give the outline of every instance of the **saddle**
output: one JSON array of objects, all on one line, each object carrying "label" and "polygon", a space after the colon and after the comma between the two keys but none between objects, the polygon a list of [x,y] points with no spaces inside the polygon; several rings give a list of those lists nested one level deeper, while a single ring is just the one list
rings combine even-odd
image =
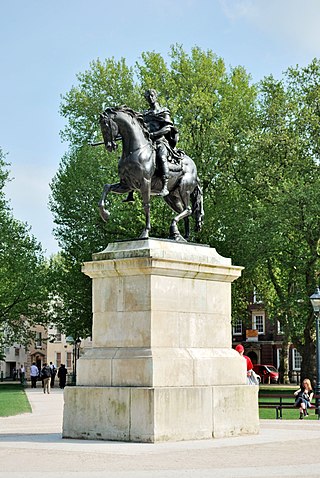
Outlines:
[{"label": "saddle", "polygon": [[167,158],[169,169],[169,170],[176,171],[182,171],[182,160],[185,156],[185,152],[181,149],[177,149],[172,147],[167,141],[163,141],[167,149],[168,153]]}]

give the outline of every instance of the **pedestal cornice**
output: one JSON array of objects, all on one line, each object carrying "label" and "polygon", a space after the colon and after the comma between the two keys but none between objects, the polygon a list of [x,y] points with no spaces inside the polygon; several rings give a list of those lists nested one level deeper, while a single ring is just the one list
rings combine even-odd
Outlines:
[{"label": "pedestal cornice", "polygon": [[233,266],[230,258],[226,258],[218,254],[216,250],[207,246],[185,243],[177,243],[173,241],[154,239],[143,239],[145,240],[128,241],[109,244],[103,252],[93,254],[93,261],[84,263],[82,271],[92,278],[135,275],[157,275],[195,279],[212,280],[226,282],[232,282],[240,276],[243,267]]}]

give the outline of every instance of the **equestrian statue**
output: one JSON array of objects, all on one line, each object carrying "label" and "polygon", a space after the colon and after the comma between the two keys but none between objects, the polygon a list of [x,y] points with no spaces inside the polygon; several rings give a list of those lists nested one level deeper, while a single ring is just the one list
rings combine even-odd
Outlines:
[{"label": "equestrian statue", "polygon": [[[122,154],[119,160],[118,167],[119,183],[105,184],[99,204],[100,215],[105,222],[109,219],[110,214],[105,208],[105,200],[108,193],[127,194],[125,201],[134,201],[133,191],[140,191],[145,215],[145,226],[139,238],[148,238],[151,229],[150,212],[150,200],[151,194],[161,196],[177,215],[171,221],[169,238],[181,242],[188,240],[190,234],[189,217],[193,216],[195,220],[195,230],[200,231],[202,226],[204,214],[202,192],[194,161],[181,150],[176,148],[178,137],[178,131],[171,120],[169,110],[160,106],[158,102],[156,91],[152,89],[145,91],[145,97],[149,104],[149,109],[142,114],[134,111],[127,106],[111,107],[105,109],[100,115],[100,124],[103,141],[92,145],[104,144],[107,150],[111,152],[117,149],[117,141],[122,140]],[[184,218],[185,232],[184,237],[180,234],[177,223]]]}]

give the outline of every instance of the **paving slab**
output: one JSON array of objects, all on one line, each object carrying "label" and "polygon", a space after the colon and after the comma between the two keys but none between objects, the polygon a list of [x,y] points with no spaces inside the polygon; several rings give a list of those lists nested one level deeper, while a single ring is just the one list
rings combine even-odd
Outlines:
[{"label": "paving slab", "polygon": [[64,477],[91,478],[211,478],[216,476],[220,478],[281,477],[300,478],[303,474],[309,478],[320,477],[320,421],[296,420],[260,420],[260,435],[206,440],[154,444],[62,439],[63,390],[53,389],[49,395],[43,393],[41,388],[26,390],[33,412],[11,417],[0,418],[0,478],[60,478]]}]

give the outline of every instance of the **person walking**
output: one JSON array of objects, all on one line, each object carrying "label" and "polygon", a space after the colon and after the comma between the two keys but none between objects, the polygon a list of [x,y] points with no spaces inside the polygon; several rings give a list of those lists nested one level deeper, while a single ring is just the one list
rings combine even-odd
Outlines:
[{"label": "person walking", "polygon": [[66,384],[67,369],[66,369],[64,364],[61,364],[58,370],[59,386],[63,390]]},{"label": "person walking", "polygon": [[55,378],[57,371],[57,370],[55,366],[51,361],[49,365],[50,367],[51,377],[51,381],[50,385],[52,389],[54,386]]},{"label": "person walking", "polygon": [[20,380],[21,384],[24,384],[25,382],[25,368],[23,364],[22,364],[20,368]]},{"label": "person walking", "polygon": [[33,362],[30,368],[31,387],[32,388],[36,388],[36,383],[39,375],[39,371],[38,367],[37,367],[35,362]]},{"label": "person walking", "polygon": [[50,390],[51,374],[51,370],[48,364],[46,363],[44,363],[44,365],[41,370],[40,375],[42,379],[43,383],[43,392],[46,393],[50,394]]}]

